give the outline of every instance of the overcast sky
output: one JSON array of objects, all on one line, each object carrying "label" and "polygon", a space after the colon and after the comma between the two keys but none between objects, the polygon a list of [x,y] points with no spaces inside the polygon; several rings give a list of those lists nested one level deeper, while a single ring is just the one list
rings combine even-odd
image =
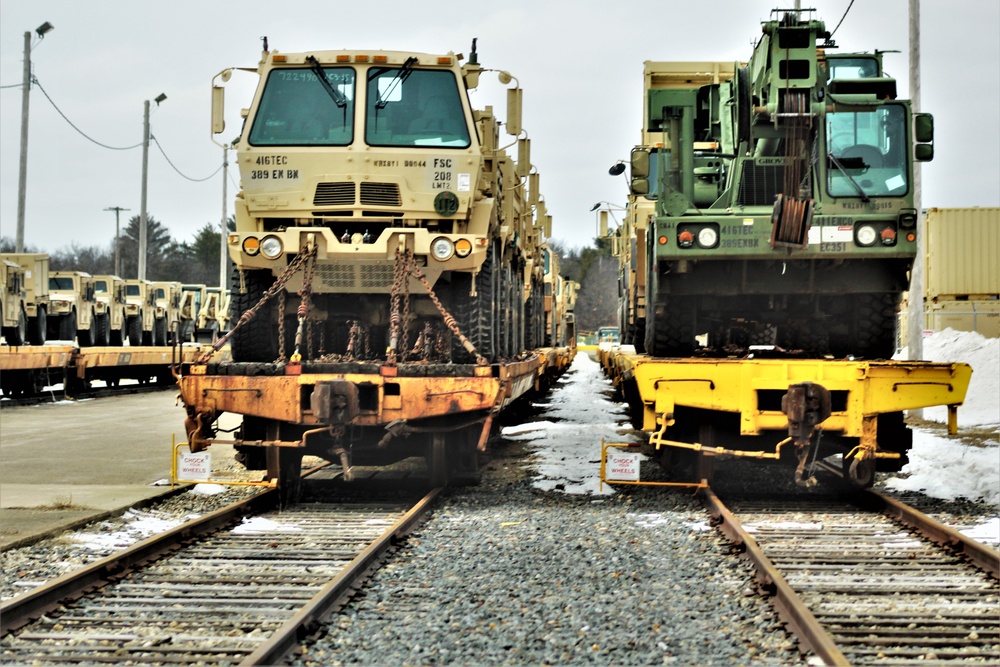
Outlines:
[{"label": "overcast sky", "polygon": [[[167,101],[152,106],[151,129],[176,171],[153,143],[149,157],[148,212],[166,226],[176,240],[189,241],[205,223],[219,224],[223,205],[221,172],[201,183],[222,165],[222,149],[212,143],[209,132],[211,79],[229,66],[257,66],[264,34],[273,48],[288,52],[345,48],[467,53],[474,36],[483,67],[510,70],[524,89],[524,125],[532,140],[532,162],[541,173],[541,189],[554,220],[553,236],[577,247],[591,244],[597,224],[590,207],[599,200],[625,204],[626,180],[606,173],[640,139],[643,65],[644,60],[748,60],[761,23],[775,6],[793,6],[792,0],[704,0],[698,1],[510,0],[500,3],[337,2],[285,4],[255,0],[207,2],[192,0],[1,0],[0,9],[0,236],[15,238],[24,33],[48,21],[56,28],[33,46],[31,58],[36,79],[69,120],[95,141],[123,148],[142,142],[143,102],[164,93]],[[995,0],[923,0],[921,8],[921,108],[936,117],[936,157],[923,170],[924,207],[1000,206],[1000,3]],[[114,236],[114,206],[126,208],[122,221],[140,210],[142,150],[111,150],[94,144],[66,123],[36,85],[31,91],[25,243],[49,252],[75,244],[109,247]],[[908,0],[857,0],[834,37],[843,51],[899,50],[884,57],[888,73],[898,79],[900,97],[908,97]],[[227,86],[228,140],[237,135],[239,107],[248,105],[256,77],[247,73]],[[491,103],[502,119],[506,96],[494,76],[486,76],[471,100],[477,108]],[[805,2],[833,30],[851,0]],[[226,210],[231,213],[238,174],[232,169]]]}]

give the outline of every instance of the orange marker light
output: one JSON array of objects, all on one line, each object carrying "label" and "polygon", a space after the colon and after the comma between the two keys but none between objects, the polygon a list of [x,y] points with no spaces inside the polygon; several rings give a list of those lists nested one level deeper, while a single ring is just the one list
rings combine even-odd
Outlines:
[{"label": "orange marker light", "polygon": [[682,247],[689,247],[693,244],[694,240],[694,236],[692,232],[686,230],[678,233],[678,245]]},{"label": "orange marker light", "polygon": [[665,236],[660,236],[658,239],[658,243],[661,245],[666,245],[667,243],[667,237]]},{"label": "orange marker light", "polygon": [[355,62],[368,62],[369,58],[369,56],[365,55],[356,55],[355,58]]},{"label": "orange marker light", "polygon": [[336,58],[336,62],[350,62],[350,56],[348,55],[337,55]]},{"label": "orange marker light", "polygon": [[437,63],[441,65],[451,65],[453,60],[449,57],[440,57],[438,58],[437,59]]},{"label": "orange marker light", "polygon": [[384,55],[377,55],[373,57],[373,61],[376,63],[387,63],[388,61],[388,57]]},{"label": "orange marker light", "polygon": [[276,63],[282,63],[286,62],[287,58],[285,55],[275,55],[272,57],[272,61]]},{"label": "orange marker light", "polygon": [[912,232],[911,232],[907,234],[906,238],[908,242],[914,242],[916,238],[916,234]]}]

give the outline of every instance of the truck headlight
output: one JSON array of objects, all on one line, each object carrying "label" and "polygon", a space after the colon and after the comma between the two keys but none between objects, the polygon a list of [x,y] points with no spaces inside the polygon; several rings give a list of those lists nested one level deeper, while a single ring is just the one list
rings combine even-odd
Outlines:
[{"label": "truck headlight", "polygon": [[454,255],[455,249],[454,244],[448,239],[444,237],[438,237],[431,243],[431,253],[434,258],[439,261],[446,261]]},{"label": "truck headlight", "polygon": [[705,227],[700,229],[697,237],[699,246],[706,248],[714,248],[718,241],[718,233],[713,227]]},{"label": "truck headlight", "polygon": [[874,227],[870,225],[863,225],[858,227],[856,233],[856,240],[859,245],[865,247],[871,246],[875,243],[877,236],[878,236]]},{"label": "truck headlight", "polygon": [[281,255],[283,249],[281,240],[275,236],[268,236],[261,240],[260,247],[261,252],[267,259],[275,259]]}]

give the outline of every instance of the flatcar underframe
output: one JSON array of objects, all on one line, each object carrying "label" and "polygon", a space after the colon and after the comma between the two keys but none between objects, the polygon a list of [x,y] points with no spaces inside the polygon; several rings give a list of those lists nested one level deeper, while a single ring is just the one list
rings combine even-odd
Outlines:
[{"label": "flatcar underframe", "polygon": [[[897,470],[906,463],[913,436],[903,423],[903,411],[943,405],[949,408],[948,429],[952,435],[957,434],[957,409],[964,401],[973,369],[968,364],[915,361],[872,361],[817,359],[761,359],[655,358],[619,349],[602,350],[600,363],[630,407],[634,426],[649,433],[649,444],[671,461],[699,451],[724,456],[797,461],[796,481],[806,486],[815,483],[804,463],[840,450],[849,479],[858,486],[870,486],[877,470]],[[724,448],[711,442],[716,434],[730,436]],[[819,450],[821,436],[826,449]]]}]

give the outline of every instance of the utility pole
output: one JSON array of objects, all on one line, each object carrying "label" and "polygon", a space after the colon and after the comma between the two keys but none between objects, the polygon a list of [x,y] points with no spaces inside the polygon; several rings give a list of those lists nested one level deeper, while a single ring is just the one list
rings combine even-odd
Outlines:
[{"label": "utility pole", "polygon": [[[139,234],[138,280],[146,280],[147,240],[147,192],[148,170],[148,157],[150,134],[149,118],[150,114],[150,100],[144,100],[144,110],[142,166],[142,173]],[[166,95],[162,93],[153,99],[158,105],[166,99]]]},{"label": "utility pole", "polygon": [[22,95],[22,106],[18,195],[17,204],[17,219],[15,249],[15,253],[22,253],[24,249],[24,229],[26,194],[27,147],[28,139],[28,118],[31,78],[30,48],[31,32],[24,32],[24,61]]},{"label": "utility pole", "polygon": [[228,155],[229,145],[223,146],[224,151],[222,177],[223,182],[222,195],[221,241],[220,256],[220,272],[219,285],[223,291],[227,288],[228,261],[227,240],[228,235],[227,202]]},{"label": "utility pole", "polygon": [[149,100],[144,100],[142,155],[141,188],[140,214],[138,246],[138,267],[137,278],[144,281],[146,277],[147,233],[147,189],[148,169],[149,125],[150,104]]},{"label": "utility pole", "polygon": [[130,209],[116,206],[103,209],[106,211],[114,211],[116,215],[115,242],[114,249],[114,274],[119,277],[121,277],[120,244],[120,235],[119,214],[123,211],[130,211]]},{"label": "utility pole", "polygon": [[[914,204],[917,214],[917,232],[918,248],[911,272],[909,291],[908,318],[908,348],[910,361],[922,359],[922,333],[924,324],[923,273],[926,244],[924,237],[924,220],[921,197],[921,163],[913,161],[913,182]],[[920,33],[919,0],[909,0],[909,86],[912,112],[920,112]]]},{"label": "utility pole", "polygon": [[[921,195],[921,164],[913,160],[913,181],[914,205],[917,217],[917,251],[911,271],[908,310],[908,356],[910,360],[919,360],[923,357],[924,297],[923,275],[926,244],[924,236],[925,228]],[[920,33],[919,0],[909,0],[909,80],[911,107],[913,113],[920,112]],[[908,415],[915,418],[923,418],[923,409],[909,410]]]},{"label": "utility pole", "polygon": [[[19,166],[19,177],[15,245],[15,252],[20,253],[24,252],[24,233],[26,194],[26,182],[29,104],[31,81],[31,63],[30,59],[31,47],[31,32],[24,32],[24,54],[22,96],[22,109]],[[54,28],[47,20],[35,30],[40,39]]]}]

